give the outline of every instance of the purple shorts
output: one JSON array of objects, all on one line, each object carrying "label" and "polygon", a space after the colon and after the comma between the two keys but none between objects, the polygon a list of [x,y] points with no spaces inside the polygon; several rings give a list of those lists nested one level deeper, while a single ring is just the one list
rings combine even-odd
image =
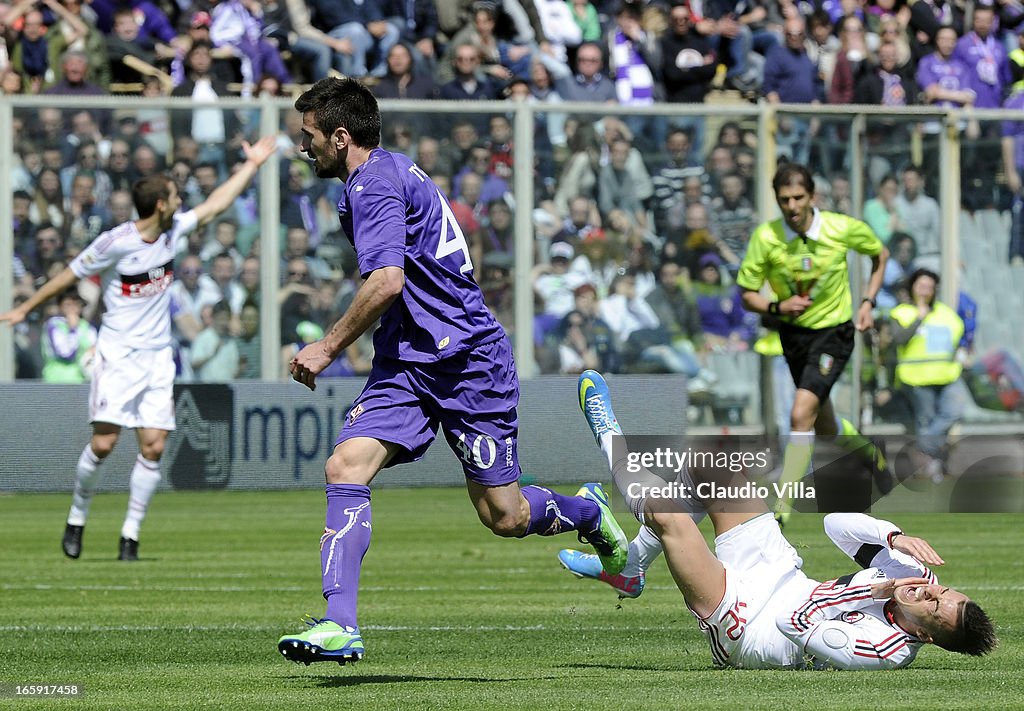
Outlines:
[{"label": "purple shorts", "polygon": [[366,385],[352,406],[336,444],[357,437],[368,437],[397,444],[405,449],[391,459],[387,466],[416,461],[422,458],[436,436],[439,424],[443,429],[448,445],[460,460],[467,477],[484,486],[502,486],[518,480],[520,476],[517,451],[519,384],[509,340],[504,337],[434,363],[410,363],[388,358],[376,358]]}]

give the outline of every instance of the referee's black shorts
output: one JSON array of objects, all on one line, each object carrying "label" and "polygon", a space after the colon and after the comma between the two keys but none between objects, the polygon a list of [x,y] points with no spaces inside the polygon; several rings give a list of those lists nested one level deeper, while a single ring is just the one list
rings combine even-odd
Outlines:
[{"label": "referee's black shorts", "polygon": [[827,399],[832,388],[844,369],[853,350],[856,331],[851,321],[836,326],[819,329],[809,329],[781,322],[779,330],[783,353],[796,386],[814,393],[823,402]]}]

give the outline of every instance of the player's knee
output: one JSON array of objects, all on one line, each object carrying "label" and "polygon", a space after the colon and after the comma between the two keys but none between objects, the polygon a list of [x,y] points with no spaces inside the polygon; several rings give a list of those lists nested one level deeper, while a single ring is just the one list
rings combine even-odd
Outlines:
[{"label": "player's knee", "polygon": [[118,434],[106,434],[102,435],[94,435],[91,440],[90,446],[96,457],[102,460],[111,454],[117,444],[118,438]]},{"label": "player's knee", "polygon": [[660,501],[654,501],[645,507],[644,524],[651,528],[660,539],[669,538],[683,534],[687,526],[691,527],[694,525],[690,515],[673,506],[666,506]]},{"label": "player's knee", "polygon": [[140,452],[145,459],[155,462],[160,460],[165,448],[165,440],[157,440],[159,441],[145,442],[140,445]]},{"label": "player's knee", "polygon": [[529,520],[524,521],[518,516],[512,513],[504,513],[498,515],[489,517],[481,516],[481,521],[496,535],[500,537],[520,537],[525,534]]},{"label": "player's knee", "polygon": [[791,430],[797,432],[807,432],[813,430],[815,426],[817,418],[817,414],[816,409],[809,406],[794,406],[791,416]]},{"label": "player's knee", "polygon": [[339,448],[329,457],[325,465],[325,473],[327,484],[350,484],[365,485],[372,478],[371,465],[341,448]]}]

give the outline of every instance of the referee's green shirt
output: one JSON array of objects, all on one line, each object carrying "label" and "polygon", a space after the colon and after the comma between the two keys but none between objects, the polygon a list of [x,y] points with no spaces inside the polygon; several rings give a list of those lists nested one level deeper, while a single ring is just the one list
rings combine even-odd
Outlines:
[{"label": "referee's green shirt", "polygon": [[877,256],[883,248],[882,243],[866,223],[842,214],[815,210],[813,219],[805,239],[794,232],[781,219],[761,224],[752,233],[737,279],[739,287],[759,291],[766,280],[780,301],[797,294],[811,296],[812,305],[797,317],[780,317],[786,322],[809,329],[822,329],[844,323],[852,318],[852,303],[847,263],[847,252],[851,249],[866,256]]}]

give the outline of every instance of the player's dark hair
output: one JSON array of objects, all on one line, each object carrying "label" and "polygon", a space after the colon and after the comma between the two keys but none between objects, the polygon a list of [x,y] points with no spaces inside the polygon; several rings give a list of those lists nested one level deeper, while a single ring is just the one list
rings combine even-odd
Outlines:
[{"label": "player's dark hair", "polygon": [[158,200],[169,200],[172,181],[170,177],[161,173],[157,173],[142,178],[135,182],[132,188],[132,200],[140,219],[147,218],[155,214]]},{"label": "player's dark hair", "polygon": [[980,606],[971,600],[967,600],[961,607],[959,624],[949,637],[941,636],[935,638],[934,643],[938,646],[949,651],[976,656],[981,656],[993,651],[998,644],[998,640],[991,620]]},{"label": "player's dark hair", "polygon": [[783,188],[797,182],[801,183],[810,195],[814,195],[815,191],[814,179],[810,171],[806,166],[796,163],[786,163],[779,167],[772,181],[773,190],[777,193]]},{"label": "player's dark hair", "polygon": [[381,143],[381,116],[376,99],[367,87],[352,78],[326,78],[317,82],[297,99],[294,106],[300,113],[313,112],[315,126],[329,138],[337,128],[346,128],[355,145],[364,148],[375,148]]}]

